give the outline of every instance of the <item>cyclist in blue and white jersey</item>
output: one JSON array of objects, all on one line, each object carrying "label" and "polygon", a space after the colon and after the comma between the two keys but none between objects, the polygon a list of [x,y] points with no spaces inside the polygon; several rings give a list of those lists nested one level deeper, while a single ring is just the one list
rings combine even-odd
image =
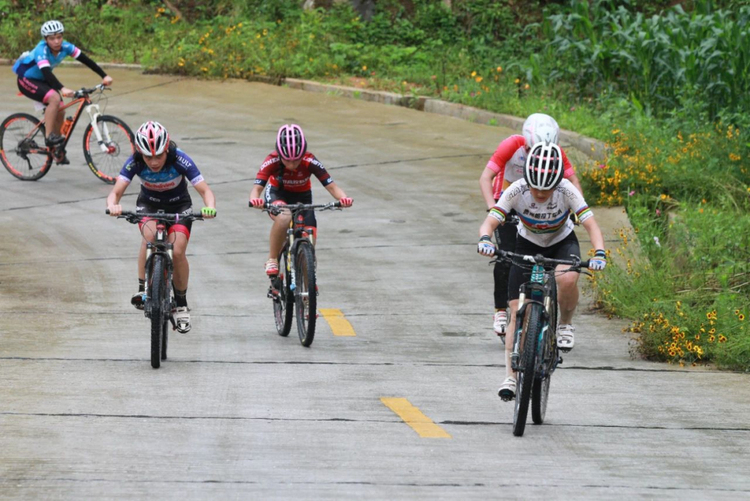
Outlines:
[{"label": "cyclist in blue and white jersey", "polygon": [[[188,188],[188,180],[200,195],[205,205],[200,212],[204,218],[216,217],[215,197],[193,160],[172,142],[166,129],[159,122],[148,121],[139,128],[135,135],[136,153],[127,160],[106,202],[111,216],[119,216],[122,212],[122,206],[118,204],[125,191],[137,174],[141,179],[141,190],[136,203],[136,213],[154,213],[161,209],[166,213],[192,213],[192,201]],[[186,297],[189,275],[189,264],[186,257],[186,249],[190,235],[192,221],[169,224],[168,233],[173,241],[173,255],[174,273],[173,280],[176,309],[174,316],[178,332],[187,333],[191,327],[189,311]],[[138,262],[139,292],[132,297],[131,302],[136,308],[143,309],[142,298],[145,286],[146,240],[141,245]],[[146,237],[153,242],[156,221],[144,221],[139,226]]]},{"label": "cyclist in blue and white jersey", "polygon": [[113,80],[92,60],[73,44],[63,40],[64,27],[60,21],[52,20],[44,23],[41,28],[41,34],[43,39],[32,51],[24,53],[13,66],[13,71],[18,75],[17,84],[20,92],[31,99],[46,105],[45,116],[46,131],[47,135],[46,141],[48,146],[55,146],[61,143],[63,139],[60,135],[60,129],[64,119],[64,110],[60,109],[63,97],[73,97],[74,91],[65,87],[55,76],[52,71],[57,66],[68,56],[72,57],[89,67],[101,77],[104,85],[111,85]]},{"label": "cyclist in blue and white jersey", "polygon": [[[478,253],[493,257],[496,248],[490,237],[498,226],[504,223],[511,210],[515,210],[521,223],[518,230],[515,252],[524,255],[540,255],[555,259],[570,259],[571,255],[580,256],[580,248],[570,216],[574,212],[588,234],[595,252],[594,258],[590,260],[589,269],[602,270],[606,265],[606,255],[602,233],[581,193],[569,180],[564,179],[563,153],[555,143],[542,141],[533,145],[527,157],[524,172],[524,178],[514,182],[506,189],[481,226]],[[557,345],[562,351],[574,348],[574,330],[572,320],[579,296],[577,285],[579,273],[561,273],[570,266],[560,265],[556,277],[560,318],[557,333]],[[516,379],[510,363],[520,286],[529,279],[529,272],[514,263],[511,268],[508,289],[511,316],[507,331],[508,339],[505,346],[506,366],[506,378],[499,390],[500,396],[509,399],[515,397]]]}]

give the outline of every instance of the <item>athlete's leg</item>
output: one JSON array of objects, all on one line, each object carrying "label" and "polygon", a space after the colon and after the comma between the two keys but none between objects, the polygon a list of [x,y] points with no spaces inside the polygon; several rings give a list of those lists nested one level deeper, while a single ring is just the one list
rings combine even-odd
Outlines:
[{"label": "athlete's leg", "polygon": [[[556,278],[558,290],[558,300],[560,315],[560,324],[572,324],[572,319],[579,300],[579,292],[577,284],[579,277],[579,273],[575,272],[568,272],[566,273],[558,273]],[[571,268],[566,265],[559,265],[557,268],[558,272]]]},{"label": "athlete's leg", "polygon": [[[282,213],[276,216],[272,215],[273,223],[270,231],[270,235],[269,239],[270,243],[269,255],[269,259],[277,259],[280,252],[283,247],[285,241],[287,228],[288,230],[291,219],[291,214],[287,211],[283,211]],[[282,200],[278,203],[284,203]]]},{"label": "athlete's leg", "polygon": [[156,234],[156,221],[151,220],[140,225],[143,238],[141,240],[141,246],[139,251],[138,264],[138,276],[141,280],[145,279],[145,271],[147,247],[147,242],[153,242]]},{"label": "athlete's leg", "polygon": [[[178,230],[170,233],[174,237],[173,250],[173,257],[174,271],[173,280],[175,290],[186,291],[188,287],[189,275],[189,264],[186,255],[186,250],[189,238],[185,232]],[[178,227],[174,226],[171,229]]]},{"label": "athlete's leg", "polygon": [[47,105],[45,112],[45,124],[48,138],[51,134],[55,134],[59,135],[65,110],[61,109],[62,99],[60,95],[57,91],[51,90],[46,95],[43,102]]}]

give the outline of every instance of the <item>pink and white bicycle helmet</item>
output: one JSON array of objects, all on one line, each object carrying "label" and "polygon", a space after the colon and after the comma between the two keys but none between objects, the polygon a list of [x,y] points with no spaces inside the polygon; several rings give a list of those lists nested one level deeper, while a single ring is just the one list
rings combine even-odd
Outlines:
[{"label": "pink and white bicycle helmet", "polygon": [[135,142],[138,149],[143,155],[148,157],[160,155],[168,148],[170,141],[170,137],[166,129],[160,123],[153,121],[148,121],[141,125],[135,134]]},{"label": "pink and white bicycle helmet", "polygon": [[287,124],[279,128],[276,141],[276,150],[281,158],[288,161],[296,161],[302,158],[306,152],[307,146],[304,134],[300,126],[293,124]]},{"label": "pink and white bicycle helmet", "polygon": [[522,130],[526,141],[526,148],[529,149],[538,142],[558,143],[559,131],[559,127],[557,123],[551,116],[540,113],[536,113],[529,116],[524,123]]}]

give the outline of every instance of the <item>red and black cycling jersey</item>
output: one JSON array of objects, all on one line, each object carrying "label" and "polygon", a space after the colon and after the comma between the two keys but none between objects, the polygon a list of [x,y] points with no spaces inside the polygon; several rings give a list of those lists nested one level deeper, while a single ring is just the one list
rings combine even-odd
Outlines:
[{"label": "red and black cycling jersey", "polygon": [[320,162],[312,153],[308,152],[303,156],[298,167],[293,170],[286,168],[283,164],[277,152],[273,152],[266,157],[256,176],[255,184],[263,186],[269,183],[274,187],[291,192],[304,192],[312,190],[310,179],[312,175],[316,176],[323,186],[327,186],[333,182],[333,179]]}]

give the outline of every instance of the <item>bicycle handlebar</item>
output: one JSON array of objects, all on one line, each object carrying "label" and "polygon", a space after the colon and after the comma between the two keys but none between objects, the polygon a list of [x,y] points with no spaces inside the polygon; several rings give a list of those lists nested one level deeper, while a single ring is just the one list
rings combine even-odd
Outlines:
[{"label": "bicycle handlebar", "polygon": [[99,91],[108,90],[112,90],[103,84],[99,84],[94,87],[90,88],[82,88],[74,92],[74,98],[76,99],[87,96],[95,92]]},{"label": "bicycle handlebar", "polygon": [[[163,213],[139,213],[124,211],[116,217],[124,219],[133,224],[143,221],[144,219],[159,220],[176,223],[182,221],[204,220],[203,216],[200,214],[191,213],[187,214]],[[109,215],[110,213],[109,209],[105,209],[105,214]]]},{"label": "bicycle handlebar", "polygon": [[[326,204],[305,204],[301,203],[291,204],[274,204],[264,203],[262,209],[275,214],[279,214],[284,209],[290,210],[293,214],[294,213],[306,210],[331,210],[342,207],[340,202],[330,202]],[[254,207],[251,202],[248,202],[249,207]]]},{"label": "bicycle handlebar", "polygon": [[547,258],[539,254],[533,256],[531,255],[524,255],[498,249],[496,249],[494,255],[502,259],[518,264],[518,262],[514,262],[512,258],[520,258],[521,261],[537,264],[543,266],[547,265],[548,266],[561,264],[571,266],[571,270],[579,270],[582,268],[588,268],[589,264],[589,260],[581,261],[581,259],[573,255],[571,259],[559,259]]}]

